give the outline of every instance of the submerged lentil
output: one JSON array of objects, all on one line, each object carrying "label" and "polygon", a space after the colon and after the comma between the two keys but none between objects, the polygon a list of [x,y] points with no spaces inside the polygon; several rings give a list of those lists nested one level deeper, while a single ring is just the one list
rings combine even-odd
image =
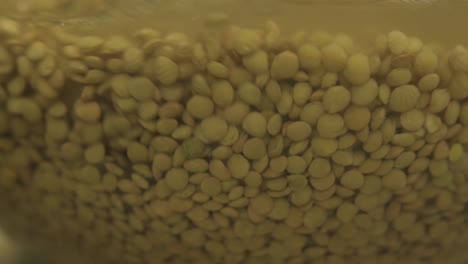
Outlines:
[{"label": "submerged lentil", "polygon": [[33,36],[26,27],[22,38],[11,33],[20,32],[15,22],[0,17],[0,195],[2,200],[15,205],[20,213],[40,218],[38,222],[46,232],[62,232],[73,238],[75,246],[92,255],[93,250],[109,252],[121,262],[138,263],[316,263],[404,263],[426,263],[435,251],[444,251],[465,240],[467,233],[463,211],[467,204],[467,78],[468,52],[460,46],[450,50],[432,46],[399,31],[379,36],[374,48],[367,50],[345,34],[299,32],[290,38],[281,38],[278,26],[270,20],[263,29],[248,29],[214,22],[225,17],[214,16],[207,25],[226,31],[219,35],[211,31],[194,39],[182,33],[164,33],[151,29],[143,29],[131,37],[79,36],[58,34],[49,37]]}]

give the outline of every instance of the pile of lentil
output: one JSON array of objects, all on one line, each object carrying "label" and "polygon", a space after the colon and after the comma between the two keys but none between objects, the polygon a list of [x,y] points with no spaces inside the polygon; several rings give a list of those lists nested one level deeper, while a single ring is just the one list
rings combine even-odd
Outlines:
[{"label": "pile of lentil", "polygon": [[344,33],[334,34],[322,31],[281,34],[277,25],[270,20],[258,28],[243,28],[231,25],[218,16],[208,21],[206,29],[195,35],[144,28],[131,35],[106,36],[73,34],[60,27],[20,24],[4,18],[0,18],[0,203],[11,228],[74,247],[89,258],[90,263],[361,263],[466,263],[468,240],[468,154],[468,51],[461,45],[450,49],[397,31],[379,35],[370,43],[358,43]]}]

